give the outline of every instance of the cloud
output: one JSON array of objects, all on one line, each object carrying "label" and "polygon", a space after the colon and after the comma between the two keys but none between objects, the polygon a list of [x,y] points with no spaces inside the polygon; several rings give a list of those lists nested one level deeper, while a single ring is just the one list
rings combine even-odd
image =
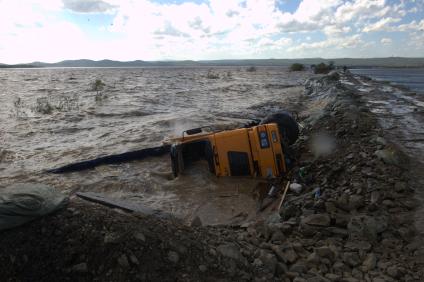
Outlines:
[{"label": "cloud", "polygon": [[299,5],[298,9],[293,13],[280,13],[278,16],[278,21],[276,24],[280,32],[301,32],[319,30],[327,25],[332,24],[332,16],[334,9],[342,2],[338,0],[303,0]]},{"label": "cloud", "polygon": [[64,8],[78,13],[104,13],[109,11],[113,9],[115,6],[101,0],[63,0],[63,2]]},{"label": "cloud", "polygon": [[334,48],[335,49],[351,49],[365,46],[365,44],[361,38],[362,37],[358,34],[348,37],[330,38],[326,40],[316,42],[308,43],[305,42],[300,44],[301,45],[294,46],[288,49],[289,52],[303,52],[309,50],[321,51],[324,49]]},{"label": "cloud", "polygon": [[393,29],[390,25],[392,23],[396,23],[401,21],[401,19],[399,18],[395,18],[387,17],[389,18],[384,18],[370,25],[366,26],[363,30],[363,32],[368,32],[385,31],[389,31]]},{"label": "cloud", "polygon": [[323,32],[328,36],[341,36],[341,35],[352,31],[352,27],[348,26],[329,25],[323,28]]},{"label": "cloud", "polygon": [[290,38],[281,38],[277,40],[273,40],[269,38],[262,38],[257,42],[256,47],[258,48],[262,48],[277,49],[291,45],[293,42],[294,41]]},{"label": "cloud", "polygon": [[338,7],[335,13],[335,18],[337,22],[347,22],[351,21],[356,18],[364,19],[378,17],[383,17],[392,9],[388,6],[386,6],[386,0],[356,0],[354,1],[347,1],[342,5]]},{"label": "cloud", "polygon": [[424,31],[424,20],[422,20],[419,22],[415,21],[413,21],[407,24],[402,24],[396,27],[393,27],[392,31],[402,31],[400,32],[409,31]]},{"label": "cloud", "polygon": [[[39,26],[30,26],[22,30],[18,30],[12,34],[0,35],[0,47],[4,41],[8,44],[3,46],[4,51],[0,55],[0,60],[7,61],[7,57],[13,59],[19,63],[31,62],[37,60],[51,62],[72,58],[77,59],[89,55],[93,55],[93,53],[87,52],[90,48],[83,32],[76,25],[63,21],[58,21],[50,23],[45,22]],[[19,60],[16,59],[18,53]]]},{"label": "cloud", "polygon": [[423,54],[424,52],[423,48],[424,44],[424,33],[422,32],[414,32],[410,34],[410,39],[408,43],[408,47],[409,46],[420,52],[420,54]]},{"label": "cloud", "polygon": [[382,38],[380,42],[384,45],[391,45],[393,41],[392,40],[391,38]]},{"label": "cloud", "polygon": [[[418,45],[423,40],[420,34],[424,29],[424,19],[417,20],[417,14],[423,10],[421,1],[409,2],[399,0],[300,0],[297,8],[291,12],[283,10],[277,5],[280,0],[209,0],[202,2],[197,1],[115,0],[25,0],[21,1],[9,0],[0,0],[0,62],[13,61],[42,60],[51,61],[73,57],[96,58],[107,58],[123,60],[142,59],[150,60],[173,59],[198,59],[321,56],[333,57],[337,54],[361,54],[372,51],[371,42],[383,49],[378,31],[402,33],[410,38],[410,44],[414,44],[415,54],[422,54],[423,48]],[[107,14],[107,17],[99,17],[99,22],[103,18],[108,18],[101,25],[88,27],[78,22],[79,17],[63,18],[64,10],[76,13],[88,13]],[[397,34],[391,34],[392,46],[397,44]],[[48,53],[49,42],[54,51]],[[99,30],[99,34],[93,34],[93,29]]]}]

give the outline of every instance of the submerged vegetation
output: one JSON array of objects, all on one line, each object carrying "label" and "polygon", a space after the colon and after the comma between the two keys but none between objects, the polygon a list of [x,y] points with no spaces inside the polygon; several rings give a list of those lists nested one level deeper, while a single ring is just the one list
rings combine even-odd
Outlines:
[{"label": "submerged vegetation", "polygon": [[19,97],[18,97],[14,100],[13,105],[14,103],[14,113],[17,118],[19,118],[26,114],[23,112],[24,104],[21,98]]},{"label": "submerged vegetation", "polygon": [[63,97],[57,100],[53,100],[52,98],[48,97],[39,97],[41,98],[37,98],[35,106],[32,109],[34,112],[44,114],[51,114],[55,111],[62,112],[67,112],[73,110],[78,110],[79,108],[79,104],[77,98]]},{"label": "submerged vegetation", "polygon": [[[78,99],[69,97],[61,97],[57,99],[54,99],[48,96],[46,97],[41,97],[37,98],[34,105],[26,107],[31,111],[35,113],[46,115],[52,114],[54,111],[61,112],[67,112],[73,110],[78,110],[79,106]],[[15,117],[20,118],[27,117],[29,113],[25,110],[26,106],[23,101],[20,97],[19,97],[14,100],[13,104],[14,108],[13,113]]]},{"label": "submerged vegetation", "polygon": [[206,76],[208,79],[218,79],[220,78],[219,74],[213,71],[214,70],[209,70]]},{"label": "submerged vegetation", "polygon": [[94,83],[92,85],[92,90],[95,91],[101,91],[103,90],[105,85],[106,85],[102,80],[98,79],[96,79]]},{"label": "submerged vegetation", "polygon": [[233,77],[232,72],[231,71],[227,71],[226,76],[227,79],[232,79]]},{"label": "submerged vegetation", "polygon": [[35,112],[43,114],[50,114],[53,112],[54,108],[50,102],[49,103],[48,97],[40,97],[42,98],[37,98],[35,106],[33,108],[34,112]]},{"label": "submerged vegetation", "polygon": [[290,71],[301,71],[305,70],[305,66],[303,64],[297,63],[295,63],[290,66]]},{"label": "submerged vegetation", "polygon": [[257,70],[258,69],[254,66],[251,66],[247,68],[246,71],[249,72],[256,72]]},{"label": "submerged vegetation", "polygon": [[96,101],[101,101],[105,99],[106,98],[106,94],[103,92],[104,88],[107,85],[100,79],[96,79],[92,84],[92,91],[96,91],[95,100]]},{"label": "submerged vegetation", "polygon": [[317,65],[313,65],[311,66],[315,74],[328,74],[330,71],[335,69],[335,66],[333,61],[331,61],[327,64],[323,63],[321,63]]}]

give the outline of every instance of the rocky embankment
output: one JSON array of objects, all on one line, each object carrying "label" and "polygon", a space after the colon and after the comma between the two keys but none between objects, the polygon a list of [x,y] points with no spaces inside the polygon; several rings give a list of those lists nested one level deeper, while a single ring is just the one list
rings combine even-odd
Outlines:
[{"label": "rocky embankment", "polygon": [[[73,199],[66,210],[0,234],[0,276],[9,281],[53,281],[61,279],[73,281],[95,280],[110,281],[299,281],[423,281],[423,269],[418,255],[421,247],[415,235],[414,213],[417,203],[409,184],[408,159],[396,145],[382,138],[382,131],[373,115],[353,90],[342,85],[338,73],[308,81],[304,98],[305,111],[300,116],[304,127],[301,139],[293,146],[299,162],[291,175],[291,181],[300,184],[302,188],[290,191],[279,213],[275,212],[265,220],[239,226],[225,227],[184,226],[179,222],[122,213],[103,207]],[[315,148],[316,140],[324,137],[328,146],[325,150]]]}]

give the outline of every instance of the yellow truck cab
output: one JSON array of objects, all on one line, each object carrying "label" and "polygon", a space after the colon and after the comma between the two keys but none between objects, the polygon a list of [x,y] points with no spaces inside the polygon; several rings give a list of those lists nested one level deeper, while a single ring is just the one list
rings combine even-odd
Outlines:
[{"label": "yellow truck cab", "polygon": [[217,176],[248,176],[268,178],[275,178],[283,176],[287,171],[283,147],[283,136],[280,131],[279,126],[275,123],[268,123],[246,128],[242,128],[210,133],[202,133],[201,128],[186,131],[181,138],[174,139],[174,143],[171,147],[171,157],[173,174],[176,177],[183,172],[185,167],[196,161],[202,160],[206,160],[209,166],[209,170]]}]

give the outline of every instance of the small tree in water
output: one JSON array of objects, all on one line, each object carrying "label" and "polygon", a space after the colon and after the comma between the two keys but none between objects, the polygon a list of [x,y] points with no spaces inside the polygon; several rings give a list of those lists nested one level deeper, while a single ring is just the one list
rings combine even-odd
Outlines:
[{"label": "small tree in water", "polygon": [[33,110],[38,113],[45,114],[50,114],[53,112],[54,108],[52,104],[49,101],[48,97],[41,97],[36,99],[36,105],[35,105]]},{"label": "small tree in water", "polygon": [[100,91],[104,89],[105,83],[103,82],[101,81],[103,80],[97,79],[96,80],[93,84],[92,89],[94,91]]},{"label": "small tree in water", "polygon": [[100,101],[104,99],[105,97],[101,91],[103,90],[105,85],[106,85],[102,80],[98,79],[96,79],[92,86],[92,90],[97,92],[95,98],[96,101]]},{"label": "small tree in water", "polygon": [[20,117],[25,115],[25,114],[22,110],[24,106],[24,104],[21,98],[19,97],[17,97],[14,101],[15,114],[17,118],[21,118]]},{"label": "small tree in water", "polygon": [[206,76],[208,79],[218,79],[220,78],[219,74],[214,72],[211,70],[209,70]]},{"label": "small tree in water", "polygon": [[330,72],[330,71],[334,69],[334,62],[330,62],[328,65],[324,63],[321,63],[317,65],[313,68],[315,74],[326,74]]},{"label": "small tree in water", "polygon": [[251,66],[247,68],[246,71],[249,72],[255,72],[257,70],[255,66]]},{"label": "small tree in water", "polygon": [[305,68],[303,64],[297,63],[295,63],[290,66],[290,71],[303,71]]}]

